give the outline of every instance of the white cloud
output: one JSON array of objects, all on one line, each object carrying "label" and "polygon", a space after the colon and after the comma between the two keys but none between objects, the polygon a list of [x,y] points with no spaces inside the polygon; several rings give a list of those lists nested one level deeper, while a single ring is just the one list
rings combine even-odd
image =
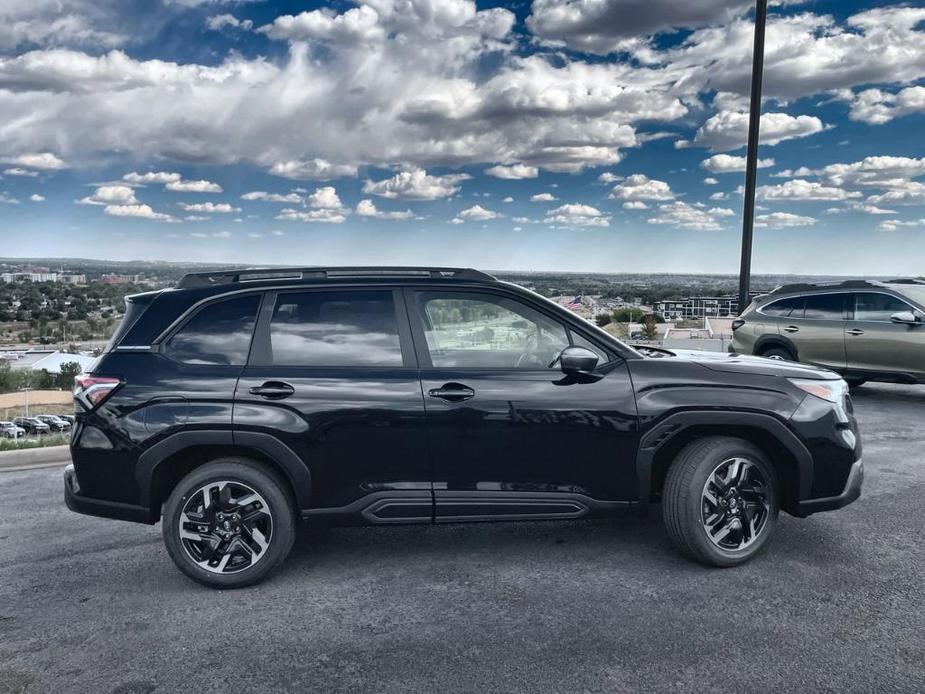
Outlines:
[{"label": "white cloud", "polygon": [[20,201],[16,198],[11,196],[5,191],[0,191],[0,204],[11,204],[18,205]]},{"label": "white cloud", "polygon": [[624,209],[631,210],[647,210],[651,207],[645,203],[641,201],[630,201],[628,202],[624,202],[622,206]]},{"label": "white cloud", "polygon": [[719,181],[715,178],[711,177],[708,177],[703,180],[704,184],[709,185],[718,185]]},{"label": "white cloud", "polygon": [[147,219],[160,222],[175,223],[176,219],[170,215],[156,212],[148,204],[127,204],[123,205],[107,205],[104,209],[104,213],[111,216],[124,217],[133,217]]},{"label": "white cloud", "polygon": [[502,179],[528,179],[537,178],[539,174],[537,167],[520,164],[516,164],[508,166],[497,165],[483,171],[486,175]]},{"label": "white cloud", "polygon": [[194,222],[198,222],[207,221],[212,218],[207,216],[195,215],[187,215],[183,217],[184,221]]},{"label": "white cloud", "polygon": [[399,172],[392,177],[378,182],[367,180],[362,189],[364,193],[376,195],[388,198],[401,198],[417,200],[433,200],[451,196],[460,190],[460,183],[471,178],[468,174],[453,174],[441,176],[428,175],[424,169],[413,169]]},{"label": "white cloud", "polygon": [[607,184],[615,183],[623,180],[625,178],[623,176],[617,175],[610,172],[604,172],[598,176],[598,181]]},{"label": "white cloud", "polygon": [[456,224],[468,221],[485,221],[499,218],[501,215],[491,210],[484,208],[479,205],[475,205],[462,211],[450,222]]},{"label": "white cloud", "polygon": [[768,201],[782,200],[803,201],[829,201],[844,200],[861,197],[861,193],[848,191],[838,187],[824,185],[818,182],[812,182],[802,179],[793,179],[778,185],[759,186],[756,191],[756,198]]},{"label": "white cloud", "polygon": [[346,219],[346,215],[343,209],[314,209],[306,211],[301,211],[289,208],[285,208],[275,218],[279,220],[315,223],[323,223],[342,224]]},{"label": "white cloud", "polygon": [[357,167],[353,165],[339,164],[333,164],[327,160],[319,158],[305,160],[287,160],[274,163],[269,170],[271,174],[295,180],[318,180],[323,181],[357,175]]},{"label": "white cloud", "polygon": [[722,217],[735,216],[735,212],[728,208],[713,207],[708,210],[708,214],[715,216]]},{"label": "white cloud", "polygon": [[253,23],[251,19],[239,20],[231,14],[222,14],[209,17],[206,23],[207,28],[214,31],[219,31],[226,27],[230,27],[248,31],[253,28]]},{"label": "white cloud", "polygon": [[308,196],[306,200],[306,205],[314,209],[340,210],[344,207],[334,187],[330,186],[324,186],[316,189],[315,192]]},{"label": "white cloud", "polygon": [[891,181],[886,192],[868,197],[867,201],[873,205],[888,204],[896,204],[900,205],[913,204],[925,204],[925,184],[917,181],[911,181],[899,179]]},{"label": "white cloud", "polygon": [[[53,153],[47,152],[40,153],[22,154],[11,158],[3,159],[4,163],[11,164],[32,169],[36,169],[46,171],[62,170],[68,168],[68,164],[62,159]],[[0,82],[0,87],[2,87],[2,82]]]},{"label": "white cloud", "polygon": [[755,227],[775,228],[798,227],[815,225],[817,220],[812,217],[783,212],[776,212],[768,214],[755,216]]},{"label": "white cloud", "polygon": [[[746,157],[723,154],[718,154],[710,157],[701,162],[701,167],[715,174],[745,172],[747,160]],[[758,169],[767,168],[775,165],[775,161],[772,157],[763,159],[759,158],[757,163]]]},{"label": "white cloud", "polygon": [[713,201],[719,201],[728,199],[729,194],[722,192],[717,192],[710,195],[709,199]]},{"label": "white cloud", "polygon": [[83,198],[79,201],[80,204],[95,205],[134,205],[138,202],[136,198],[134,189],[128,186],[120,185],[105,185],[96,188],[95,192],[91,195]]},{"label": "white cloud", "polygon": [[3,174],[8,176],[25,177],[36,177],[40,174],[37,171],[29,170],[17,167],[13,167],[4,170]]},{"label": "white cloud", "polygon": [[541,193],[535,194],[530,197],[530,201],[537,202],[551,202],[556,201],[559,199],[546,191]]},{"label": "white cloud", "polygon": [[512,203],[514,202],[514,198],[510,196],[508,196],[504,198],[502,200],[503,203]]},{"label": "white cloud", "polygon": [[649,178],[643,174],[633,174],[614,187],[609,197],[614,199],[635,200],[645,200],[662,201],[674,199],[675,195],[667,182]]},{"label": "white cloud", "polygon": [[853,120],[862,122],[872,125],[884,124],[896,118],[918,113],[925,113],[925,86],[913,86],[902,89],[895,93],[886,92],[879,89],[870,89],[864,90],[853,96],[851,100],[849,117]]},{"label": "white cloud", "polygon": [[142,173],[132,172],[124,175],[122,180],[135,184],[143,185],[148,184],[167,184],[181,181],[181,175],[177,173],[155,171]]},{"label": "white cloud", "polygon": [[222,187],[218,184],[205,180],[180,180],[178,181],[171,181],[166,184],[166,189],[173,192],[213,193],[219,193],[223,192]]},{"label": "white cloud", "polygon": [[593,227],[604,227],[609,226],[610,218],[595,207],[583,204],[564,204],[548,212],[544,219],[544,223],[560,227],[570,228]]},{"label": "white cloud", "polygon": [[45,201],[45,197],[39,194],[33,194],[29,196],[30,201],[37,202],[41,202]]},{"label": "white cloud", "polygon": [[414,218],[414,213],[410,210],[385,212],[378,209],[375,205],[372,200],[366,199],[360,201],[355,209],[358,216],[386,220],[405,220]]},{"label": "white cloud", "polygon": [[240,212],[242,208],[236,208],[227,203],[218,203],[207,202],[193,204],[181,203],[177,203],[184,211],[188,212],[208,214],[226,214]]},{"label": "white cloud", "polygon": [[296,193],[281,194],[262,191],[252,191],[242,195],[241,199],[249,201],[260,201],[295,204],[299,204],[303,201],[301,196]]},{"label": "white cloud", "polygon": [[[747,144],[749,113],[721,111],[708,119],[698,130],[692,143],[683,143],[683,146],[707,147],[715,152],[735,150]],[[788,140],[806,137],[823,131],[826,127],[820,119],[814,116],[802,115],[794,117],[784,113],[765,113],[761,115],[760,130],[760,141],[762,145],[772,146]]]},{"label": "white cloud", "polygon": [[925,218],[922,219],[905,221],[897,220],[885,220],[878,225],[878,228],[885,231],[895,231],[901,227],[925,227]]},{"label": "white cloud", "polygon": [[711,211],[706,211],[682,201],[676,201],[659,205],[658,214],[646,220],[649,224],[673,226],[677,228],[706,231],[710,231],[722,229],[722,225],[717,219],[716,214]]}]

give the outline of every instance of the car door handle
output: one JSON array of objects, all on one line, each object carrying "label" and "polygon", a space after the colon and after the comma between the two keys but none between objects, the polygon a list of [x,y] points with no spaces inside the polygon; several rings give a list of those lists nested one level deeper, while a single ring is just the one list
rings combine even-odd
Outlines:
[{"label": "car door handle", "polygon": [[437,398],[450,402],[461,402],[474,397],[475,391],[467,386],[457,383],[448,383],[438,388],[432,389],[427,392],[430,397]]},{"label": "car door handle", "polygon": [[287,383],[279,381],[267,381],[260,386],[256,386],[249,389],[250,394],[259,396],[268,399],[276,400],[283,399],[292,395],[295,391],[294,387]]},{"label": "car door handle", "polygon": [[783,328],[784,331],[791,333],[795,333],[799,331],[799,327],[797,326],[791,325]]},{"label": "car door handle", "polygon": [[847,334],[856,336],[864,334],[864,331],[860,329],[850,329],[846,331]]}]

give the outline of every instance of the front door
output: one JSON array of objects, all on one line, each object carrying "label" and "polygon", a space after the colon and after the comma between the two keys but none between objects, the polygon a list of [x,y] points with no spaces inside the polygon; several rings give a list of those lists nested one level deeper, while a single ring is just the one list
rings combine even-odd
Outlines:
[{"label": "front door", "polygon": [[925,321],[925,313],[898,298],[888,294],[876,292],[860,292],[855,295],[853,318],[846,324],[845,335],[848,369],[860,372],[878,372],[882,374],[893,374],[900,377],[908,374],[920,379],[925,372],[925,322],[912,325],[892,322],[891,317],[894,313],[909,312]]},{"label": "front door", "polygon": [[311,475],[311,514],[320,518],[336,516],[343,520],[361,516],[368,522],[431,521],[433,509],[430,471],[426,453],[423,400],[400,291],[389,288],[327,288],[273,292],[265,299],[251,356],[237,387],[234,412],[235,440],[244,444],[250,436],[268,435],[278,439],[301,458]]},{"label": "front door", "polygon": [[[541,308],[502,291],[476,290],[421,290],[408,291],[408,304],[419,362],[427,417],[428,447],[433,469],[437,521],[507,518],[573,517],[626,507],[635,492],[635,401],[625,362]],[[566,377],[555,362],[558,353],[570,343],[588,347],[600,354],[599,369],[590,377]]]},{"label": "front door", "polygon": [[807,295],[803,310],[794,309],[788,317],[780,319],[778,325],[781,334],[793,342],[797,348],[799,361],[839,370],[844,370],[846,363],[844,332],[845,324],[845,300],[848,295],[844,293]]}]

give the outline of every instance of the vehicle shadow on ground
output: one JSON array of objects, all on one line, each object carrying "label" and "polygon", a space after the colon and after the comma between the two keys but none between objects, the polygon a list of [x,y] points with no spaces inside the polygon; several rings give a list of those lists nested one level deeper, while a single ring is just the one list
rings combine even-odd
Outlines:
[{"label": "vehicle shadow on ground", "polygon": [[921,406],[925,406],[925,385],[914,386],[874,383],[870,383],[851,389],[851,398],[856,403],[865,403],[890,405],[905,404]]}]

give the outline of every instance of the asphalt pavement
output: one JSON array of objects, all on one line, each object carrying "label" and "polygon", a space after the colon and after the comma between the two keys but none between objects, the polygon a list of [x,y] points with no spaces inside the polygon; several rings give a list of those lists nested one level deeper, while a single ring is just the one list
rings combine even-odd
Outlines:
[{"label": "asphalt pavement", "polygon": [[60,467],[0,473],[0,692],[464,692],[659,692],[722,691],[922,692],[925,684],[925,387],[870,385],[854,395],[865,446],[865,486],[861,499],[847,509],[802,520],[783,515],[770,550],[747,566],[726,570],[708,569],[684,560],[670,547],[659,517],[582,522],[336,529],[305,528],[283,568],[262,585],[222,593],[195,585],[174,569],[161,543],[160,528],[78,516],[64,508]]}]

